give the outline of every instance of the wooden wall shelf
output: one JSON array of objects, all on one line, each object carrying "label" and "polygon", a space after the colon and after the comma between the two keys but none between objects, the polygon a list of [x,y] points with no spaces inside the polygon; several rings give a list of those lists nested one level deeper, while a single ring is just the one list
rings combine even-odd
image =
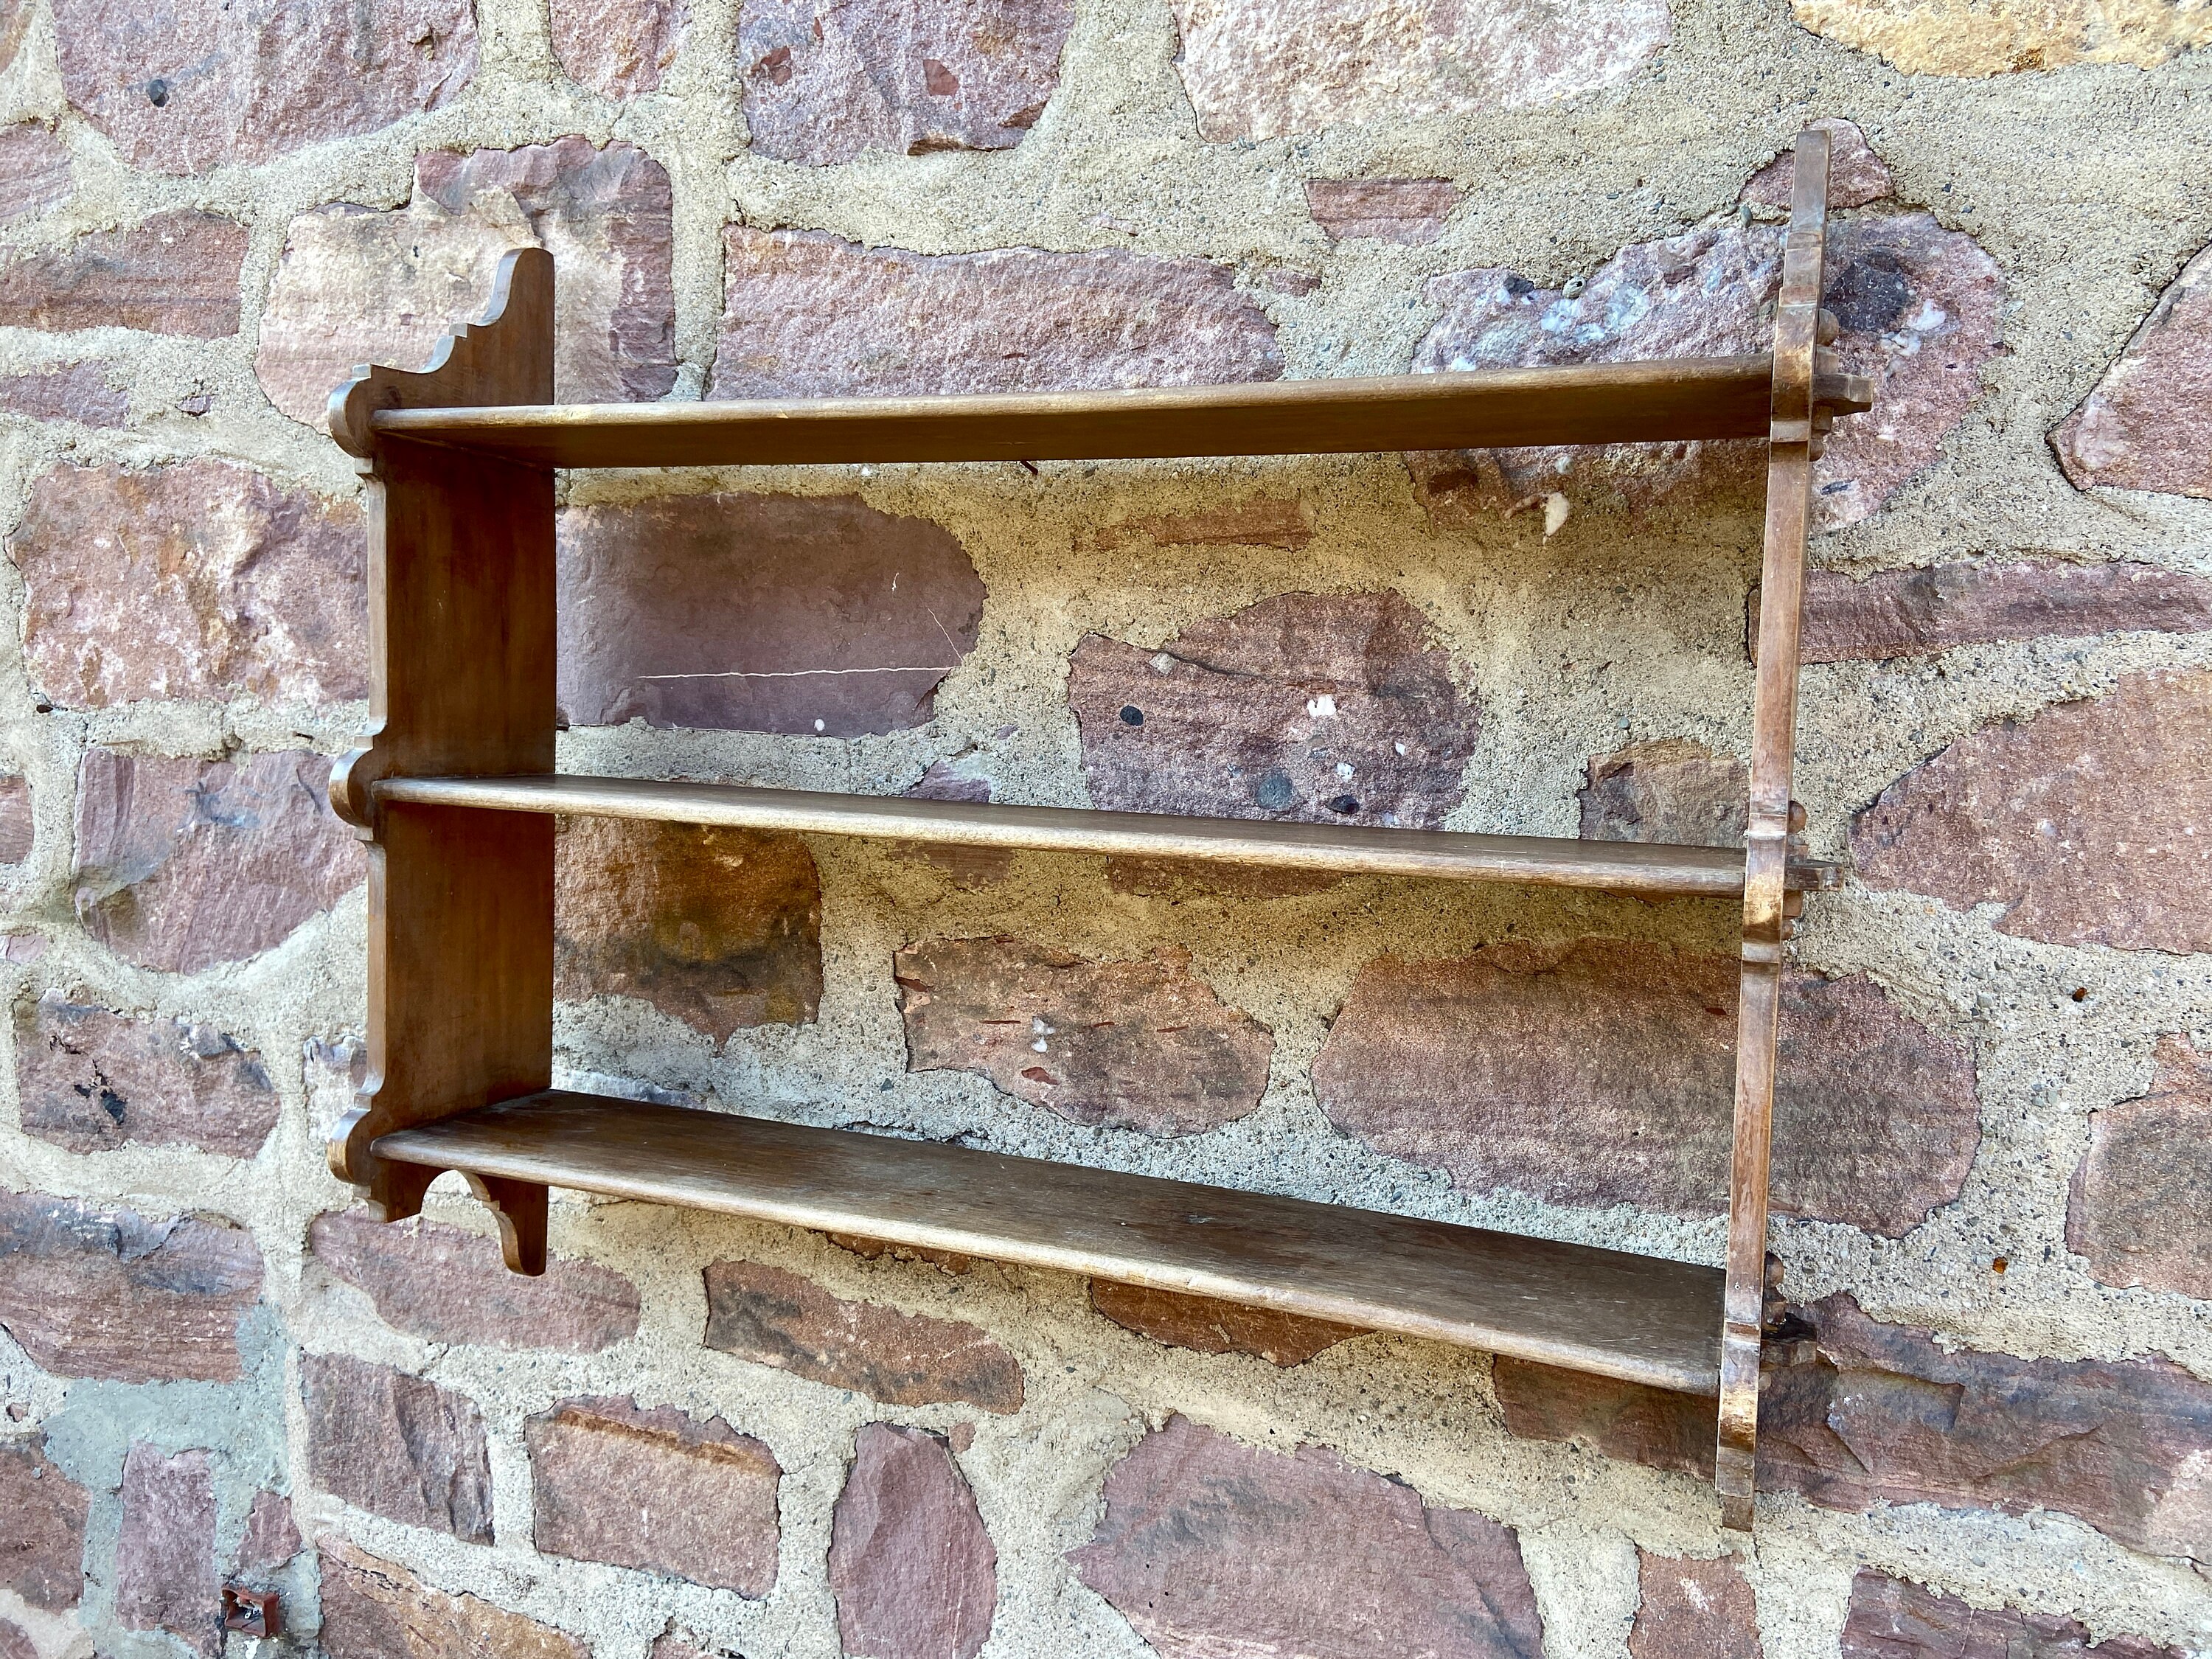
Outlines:
[{"label": "wooden wall shelf", "polygon": [[[1780,982],[1793,916],[1838,872],[1799,855],[1790,789],[1811,465],[1834,418],[1869,406],[1869,383],[1839,369],[1821,297],[1829,139],[1802,133],[1771,352],[1764,356],[1337,380],[999,396],[567,407],[552,404],[553,270],[542,249],[506,255],[486,320],[455,331],[423,371],[365,368],[332,396],[330,428],[368,480],[373,673],[371,740],[333,770],[333,805],[370,842],[369,1076],[330,1146],[331,1165],[387,1221],[414,1213],[437,1173],[459,1170],[498,1215],[508,1265],[542,1273],[550,1185],[857,1234],[1199,1294],[1495,1351],[1717,1401],[1716,1477],[1726,1525],[1751,1525],[1761,1346],[1768,1317],[1767,1178]],[[555,468],[1224,456],[1728,438],[1764,440],[1769,471],[1746,848],[1735,850],[855,797],[690,782],[555,774]],[[564,812],[988,847],[1198,860],[1332,872],[1573,887],[1740,902],[1743,937],[1728,1244],[1724,1268],[892,1138],[551,1091],[554,819]]]}]

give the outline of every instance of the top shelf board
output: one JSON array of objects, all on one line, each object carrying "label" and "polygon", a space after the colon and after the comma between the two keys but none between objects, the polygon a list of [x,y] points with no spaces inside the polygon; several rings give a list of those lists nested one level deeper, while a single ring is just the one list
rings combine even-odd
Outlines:
[{"label": "top shelf board", "polygon": [[[1771,426],[1771,360],[1763,356],[1197,386],[972,395],[708,403],[386,409],[369,418],[374,435],[448,446],[535,466],[570,469],[768,465],[1180,458],[1766,438]],[[1840,405],[1864,391],[1853,376],[1822,375],[1820,395]]]}]

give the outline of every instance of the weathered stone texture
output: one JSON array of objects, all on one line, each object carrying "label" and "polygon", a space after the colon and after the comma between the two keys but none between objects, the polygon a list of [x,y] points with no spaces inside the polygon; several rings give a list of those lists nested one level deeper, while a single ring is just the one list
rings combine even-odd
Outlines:
[{"label": "weathered stone texture", "polygon": [[1972,0],[1793,0],[1793,12],[1802,27],[1843,45],[1876,54],[1906,73],[1977,77],[2057,69],[2076,63],[2122,64],[2148,68],[2212,40],[2212,13],[2174,0],[2059,0],[2035,6],[1987,6]]},{"label": "weathered stone texture", "polygon": [[878,1304],[841,1298],[796,1273],[757,1262],[725,1260],[705,1269],[708,1315],[703,1340],[708,1347],[897,1407],[962,1401],[1001,1415],[1019,1410],[1024,1395],[1020,1364],[1007,1349],[971,1323],[909,1314]]},{"label": "weathered stone texture", "polygon": [[1741,845],[1747,815],[1748,774],[1742,762],[1686,739],[1662,739],[1632,744],[1589,763],[1587,785],[1578,793],[1581,839],[1709,846]]},{"label": "weathered stone texture", "polygon": [[2068,1210],[2068,1248],[2087,1258],[2092,1273],[2103,1283],[2170,1291],[2212,1300],[2212,1060],[2185,1035],[2168,1035],[2159,1042],[2151,1091],[2091,1113],[2091,1145],[2074,1175]]},{"label": "weathered stone texture", "polygon": [[[0,130],[0,222],[37,212],[66,199],[71,190],[70,170],[67,150],[55,133],[33,123],[23,122]],[[4,55],[0,55],[0,66],[4,66]]]},{"label": "weathered stone texture", "polygon": [[[0,1442],[0,1584],[36,1608],[56,1613],[76,1606],[83,1588],[83,1551],[91,1497],[47,1457],[41,1442],[30,1437]],[[0,1265],[14,1266],[5,1255],[0,1255]]]},{"label": "weathered stone texture", "polygon": [[1960,739],[1893,783],[1853,821],[1850,845],[1858,872],[1869,885],[1924,893],[1960,910],[1987,902],[2002,906],[1997,931],[2048,942],[2189,952],[2212,950],[2212,775],[2202,760],[2212,741],[2212,672],[2126,675],[2110,693],[1997,723]]},{"label": "weathered stone texture", "polygon": [[781,1469],[768,1446],[714,1416],[702,1422],[673,1406],[645,1410],[630,1399],[582,1398],[565,1401],[525,1428],[534,1484],[534,1545],[542,1553],[665,1574],[753,1597],[766,1595],[775,1583],[780,1541],[778,1501]]},{"label": "weathered stone texture", "polygon": [[963,1070],[982,1074],[1001,1091],[1075,1122],[1170,1137],[1203,1133],[1253,1111],[1266,1090],[1273,1044],[1272,1034],[1242,1011],[1224,1003],[1180,955],[1164,951],[1145,961],[1101,963],[1015,939],[925,939],[896,952],[894,966],[908,1041],[909,1071]]},{"label": "weathered stone texture", "polygon": [[1449,657],[1419,611],[1397,592],[1278,595],[1228,616],[1194,622],[1155,652],[1091,634],[1071,658],[1067,698],[1079,722],[1085,780],[1099,808],[1307,822],[1436,827],[1462,797],[1462,773],[1474,748],[1480,715],[1474,696],[1453,684]]},{"label": "weathered stone texture", "polygon": [[106,326],[213,339],[235,335],[240,319],[240,276],[247,241],[246,228],[232,219],[190,210],[155,215],[131,228],[93,233],[56,252],[12,255],[0,264],[0,325],[64,332]]},{"label": "weathered stone texture", "polygon": [[33,812],[32,796],[27,780],[19,775],[0,776],[0,865],[17,864],[29,856],[35,844],[35,822]]},{"label": "weathered stone texture", "polygon": [[811,854],[799,836],[737,829],[577,817],[561,821],[556,839],[555,990],[569,1001],[613,994],[639,999],[723,1042],[738,1029],[812,1021],[822,994],[821,890]]},{"label": "weathered stone texture", "polygon": [[975,1258],[959,1253],[907,1245],[847,1233],[826,1232],[823,1236],[830,1244],[872,1261],[888,1258],[902,1262],[926,1262],[952,1276],[964,1275],[974,1267]]},{"label": "weathered stone texture", "polygon": [[1311,541],[1313,532],[1302,504],[1294,498],[1261,495],[1189,511],[1148,514],[1122,519],[1094,530],[1079,532],[1073,544],[1079,551],[1113,551],[1148,542],[1158,546],[1265,546],[1296,551]]},{"label": "weathered stone texture", "polygon": [[[1719,1214],[1726,1209],[1738,973],[1734,958],[1624,940],[1587,937],[1565,947],[1505,943],[1453,961],[1373,960],[1362,970],[1313,1067],[1316,1093],[1333,1123],[1389,1154],[1446,1170],[1467,1190],[1521,1190],[1557,1205],[1632,1205],[1683,1215]],[[1795,974],[1785,982],[1771,1191],[1775,1210],[1899,1237],[1959,1194],[1980,1137],[1974,1060],[1967,1042],[1911,1020],[1862,975],[1832,981]]]},{"label": "weathered stone texture", "polygon": [[272,403],[293,418],[320,427],[331,392],[363,361],[411,367],[427,360],[450,326],[476,319],[489,303],[499,257],[512,246],[542,246],[554,255],[556,276],[556,399],[568,403],[657,399],[674,385],[672,188],[665,169],[636,147],[617,141],[599,149],[573,136],[549,144],[471,153],[427,152],[416,157],[414,198],[406,208],[381,213],[343,204],[315,210],[293,220],[262,318],[255,372]]},{"label": "weathered stone texture", "polygon": [[142,968],[185,973],[250,957],[274,946],[365,879],[367,862],[361,844],[330,809],[325,793],[330,762],[307,751],[275,751],[214,763],[131,756],[97,747],[87,753],[79,770],[73,879],[78,917],[90,936]]},{"label": "weathered stone texture", "polygon": [[[1011,848],[901,841],[894,844],[902,855],[924,860],[941,870],[961,890],[977,890],[1005,880],[1012,869],[1015,854]],[[993,800],[995,788],[991,779],[976,769],[981,757],[970,756],[933,762],[918,781],[902,793],[909,798],[977,804]]]},{"label": "weathered stone texture", "polygon": [[0,410],[40,419],[70,420],[91,427],[112,428],[125,424],[129,414],[128,395],[112,386],[100,367],[88,363],[53,371],[14,375],[0,380]]},{"label": "weathered stone texture", "polygon": [[1629,79],[1667,45],[1672,30],[1666,0],[1571,0],[1553,6],[1520,0],[1479,8],[1419,0],[1379,12],[1345,7],[1330,0],[1175,0],[1182,49],[1176,64],[1206,140],[1267,139],[1346,123],[1477,116],[1553,101]]},{"label": "weathered stone texture", "polygon": [[611,100],[621,100],[656,90],[687,35],[690,21],[688,0],[552,0],[550,16],[553,46],[563,70],[572,79]]},{"label": "weathered stone texture", "polygon": [[1048,252],[1020,248],[932,257],[891,247],[869,249],[822,233],[730,227],[726,232],[726,307],[708,397],[727,398],[1039,390],[1214,383],[1279,378],[1285,367],[1272,325],[1254,301],[1237,290],[1229,268],[1196,259],[1169,260],[1118,252]]},{"label": "weathered stone texture", "polygon": [[[2083,567],[2053,559],[2034,558],[2017,561],[1970,560],[1913,569],[1880,573],[1860,580],[1829,570],[1807,572],[1802,612],[1801,659],[1808,663],[1932,654],[1960,646],[2047,637],[2084,638],[2120,632],[2185,633],[2212,630],[2212,579],[2124,561]],[[1747,637],[1756,640],[1755,620]],[[1757,616],[1755,589],[1750,616]]]},{"label": "weathered stone texture", "polygon": [[1293,1653],[1316,1659],[1362,1659],[1370,1655],[1426,1654],[1439,1659],[1540,1659],[1544,1630],[1515,1534],[1475,1512],[1425,1504],[1412,1487],[1350,1465],[1331,1450],[1307,1444],[1289,1456],[1250,1449],[1177,1416],[1115,1463],[1104,1483],[1105,1513],[1092,1541],[1069,1553],[1078,1577],[1118,1609],[1164,1659],[1212,1659],[1213,1655]]},{"label": "weathered stone texture", "polygon": [[[1816,469],[1816,528],[1834,529],[1868,519],[1933,460],[1980,390],[1979,368],[1998,350],[2002,282],[1996,265],[1968,235],[1943,229],[1928,213],[1838,220],[1831,233],[1826,298],[1843,330],[1836,345],[1844,368],[1876,381],[1874,412],[1840,420]],[[1590,276],[1577,295],[1542,289],[1504,268],[1476,269],[1431,278],[1426,295],[1444,313],[1415,352],[1418,372],[1764,352],[1771,328],[1764,313],[1778,289],[1783,228],[1729,219],[1674,238],[1630,246]],[[1641,507],[1678,495],[1687,487],[1739,489],[1750,484],[1764,457],[1758,446],[1731,442],[1583,449],[1527,448],[1428,453],[1411,457],[1417,483],[1432,514],[1445,523],[1512,507],[1574,475],[1605,484]]]},{"label": "weathered stone texture", "polygon": [[477,68],[477,37],[471,0],[308,0],[308,3],[260,8],[169,5],[149,10],[99,0],[54,0],[58,64],[70,102],[112,139],[129,164],[154,172],[187,175],[227,162],[261,162],[325,140],[373,133],[409,115],[439,107],[458,95]]},{"label": "weathered stone texture", "polygon": [[15,1012],[15,1070],[23,1128],[34,1136],[83,1153],[131,1143],[192,1147],[240,1158],[255,1156],[276,1123],[280,1102],[261,1056],[213,1027],[181,1020],[130,1018],[98,1005],[79,1004],[51,989],[34,1004],[20,1004]]},{"label": "weathered stone texture", "polygon": [[335,1277],[365,1291],[386,1323],[427,1340],[514,1350],[540,1348],[593,1353],[635,1335],[640,1315],[640,1294],[629,1279],[603,1266],[552,1257],[544,1275],[526,1278],[507,1270],[493,1238],[420,1219],[381,1224],[358,1212],[318,1215],[307,1229],[313,1259]]},{"label": "weathered stone texture", "polygon": [[921,0],[921,3],[842,3],[833,0],[755,0],[739,11],[737,51],[744,82],[744,106],[754,153],[777,160],[819,166],[848,161],[871,149],[906,155],[957,149],[999,150],[1017,145],[1039,118],[1059,82],[1059,60],[1073,21],[1071,0]]},{"label": "weathered stone texture", "polygon": [[190,1650],[210,1659],[222,1652],[219,1583],[214,1556],[217,1510],[211,1458],[206,1450],[189,1449],[165,1457],[155,1446],[141,1442],[131,1444],[124,1463],[120,1498],[121,1518],[116,1552],[114,1599],[116,1618],[128,1629],[169,1631],[182,1638]]},{"label": "weathered stone texture", "polygon": [[473,1401],[435,1383],[378,1364],[341,1355],[305,1354],[299,1364],[305,1394],[309,1474],[319,1488],[374,1514],[416,1526],[434,1528],[473,1544],[494,1542],[489,1467],[482,1419]]},{"label": "weathered stone texture", "polygon": [[1639,1549],[1639,1603],[1628,1643],[1631,1659],[1763,1659],[1753,1593],[1737,1566],[1729,1559],[1676,1559]]},{"label": "weathered stone texture", "polygon": [[264,1577],[283,1567],[306,1547],[298,1529],[289,1499],[266,1490],[257,1492],[250,1507],[246,1524],[234,1557],[233,1573],[250,1577]]},{"label": "weathered stone texture", "polygon": [[224,461],[198,459],[137,471],[114,465],[55,467],[37,479],[10,548],[25,582],[24,653],[36,687],[58,706],[88,709],[150,699],[258,697],[266,700],[328,701],[367,696],[367,609],[362,515],[356,507],[281,487],[263,473]]},{"label": "weathered stone texture", "polygon": [[264,1266],[252,1235],[241,1228],[195,1217],[155,1223],[126,1208],[104,1212],[76,1200],[0,1191],[0,1323],[41,1369],[62,1376],[93,1376],[129,1382],[183,1380],[236,1382],[244,1375],[237,1339],[240,1320],[259,1298]]},{"label": "weathered stone texture", "polygon": [[1208,1353],[1244,1353],[1285,1368],[1300,1364],[1341,1342],[1365,1333],[1359,1328],[1203,1297],[1095,1279],[1088,1291],[1093,1310],[1118,1325],[1165,1344]]},{"label": "weathered stone texture", "polygon": [[451,1595],[426,1585],[404,1569],[360,1551],[341,1540],[327,1535],[318,1540],[322,1565],[320,1641],[330,1659],[592,1659],[589,1648],[577,1638],[468,1595]]},{"label": "weathered stone texture", "polygon": [[2132,1635],[2114,1635],[2100,1643],[2078,1621],[2047,1614],[1974,1607],[1957,1598],[1868,1569],[1860,1569],[1853,1580],[1847,1616],[1840,1640],[1840,1659],[2186,1659],[2182,1650]]},{"label": "weathered stone texture", "polygon": [[1450,213],[1465,199],[1465,192],[1447,179],[1431,178],[1352,180],[1309,180],[1304,186],[1310,213],[1331,239],[1364,239],[1404,245],[1423,245],[1436,240]]},{"label": "weathered stone texture", "polygon": [[975,647],[986,592],[970,557],[952,533],[928,520],[886,514],[853,497],[714,495],[569,508],[560,518],[560,698],[574,726],[617,725],[637,717],[657,725],[845,738],[912,728],[933,718],[934,688]]},{"label": "weathered stone texture", "polygon": [[0,1617],[0,1659],[40,1659],[28,1632],[10,1620]]},{"label": "weathered stone texture", "polygon": [[920,1429],[875,1422],[862,1426],[856,1436],[854,1461],[834,1509],[828,1571],[843,1653],[873,1659],[972,1659],[989,1636],[996,1609],[996,1554],[973,1497],[943,1439]]},{"label": "weathered stone texture", "polygon": [[2106,486],[2212,498],[2212,247],[2194,257],[2166,289],[2087,398],[2052,433],[2052,446],[2067,476],[2079,488]]},{"label": "weathered stone texture", "polygon": [[[1831,213],[1887,199],[1893,192],[1894,181],[1888,168],[1867,144],[1863,130],[1854,122],[1835,118],[1822,118],[1808,124],[1831,135],[1831,149],[1828,204]],[[1794,144],[1748,180],[1741,193],[1740,200],[1786,214],[1790,208],[1794,181]]]}]

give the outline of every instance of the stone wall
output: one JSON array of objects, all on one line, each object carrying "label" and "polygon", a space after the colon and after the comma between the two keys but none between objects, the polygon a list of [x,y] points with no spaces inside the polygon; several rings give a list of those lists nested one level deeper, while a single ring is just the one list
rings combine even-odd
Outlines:
[{"label": "stone wall", "polygon": [[[0,1656],[214,1656],[222,1579],[279,1589],[292,1652],[586,1659],[1765,1655],[1768,1658],[2212,1654],[2212,11],[2163,0],[298,0],[279,6],[0,0]],[[544,1279],[506,1275],[483,1214],[446,1181],[419,1223],[368,1224],[319,1155],[361,1069],[365,866],[319,792],[366,714],[360,495],[319,411],[356,362],[410,363],[481,304],[501,250],[544,245],[559,270],[561,395],[617,399],[1220,381],[1755,349],[1775,282],[1791,133],[1813,117],[1837,125],[1840,349],[1882,393],[1821,463],[1798,794],[1848,885],[1810,903],[1786,1008],[1774,1243],[1812,1334],[1771,1375],[1757,1540],[1717,1531],[1703,1412],[1479,1353],[847,1239],[562,1196]],[[1757,455],[1716,444],[1674,449],[576,477],[562,498],[564,767],[864,792],[1644,840],[1738,836],[1759,525]],[[1733,928],[1728,908],[577,823],[562,838],[558,1047],[568,1082],[1717,1261]]]}]

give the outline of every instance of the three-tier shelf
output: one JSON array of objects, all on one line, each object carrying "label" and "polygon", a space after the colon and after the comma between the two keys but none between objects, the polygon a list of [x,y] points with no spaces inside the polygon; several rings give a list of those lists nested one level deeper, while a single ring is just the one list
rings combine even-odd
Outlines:
[{"label": "three-tier shelf", "polygon": [[[1765,1243],[1778,994],[1791,918],[1834,872],[1795,857],[1790,790],[1801,592],[1814,459],[1833,417],[1869,407],[1869,383],[1839,369],[1821,299],[1829,139],[1802,134],[1771,354],[1764,356],[1200,387],[1006,395],[572,406],[553,404],[553,260],[537,248],[507,254],[485,320],[454,331],[424,371],[366,368],[332,396],[330,428],[368,481],[373,737],[333,772],[333,805],[370,843],[368,1077],[329,1148],[331,1165],[388,1222],[416,1213],[434,1176],[459,1170],[498,1215],[508,1266],[543,1272],[550,1185],[1072,1272],[1441,1340],[1715,1401],[1723,1521],[1748,1528],[1768,1273]],[[556,774],[555,473],[558,469],[1237,456],[1763,438],[1769,452],[1747,842],[1742,850],[930,801]],[[961,845],[1173,858],[1301,870],[1741,901],[1741,966],[1729,1231],[1724,1269],[1361,1210],[871,1134],[552,1090],[555,814],[579,814]]]}]

